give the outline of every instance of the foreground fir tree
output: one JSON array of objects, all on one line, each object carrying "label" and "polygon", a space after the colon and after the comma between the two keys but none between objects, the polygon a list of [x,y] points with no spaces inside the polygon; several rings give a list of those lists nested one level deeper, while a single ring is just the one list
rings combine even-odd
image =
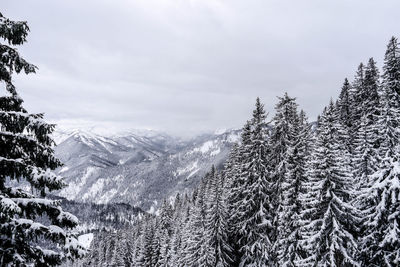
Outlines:
[{"label": "foreground fir tree", "polygon": [[279,266],[297,266],[297,262],[305,257],[305,252],[300,243],[302,238],[301,231],[303,225],[302,216],[303,202],[302,195],[305,194],[304,186],[308,181],[307,163],[309,159],[309,148],[310,129],[304,112],[301,110],[299,117],[293,125],[291,134],[294,137],[289,146],[288,152],[287,169],[282,187],[282,211],[280,214],[280,229],[277,242],[277,253]]},{"label": "foreground fir tree", "polygon": [[[0,266],[25,266],[34,264],[36,266],[52,266],[60,264],[64,259],[82,256],[84,251],[70,230],[78,224],[77,218],[71,214],[63,211],[60,207],[58,201],[50,200],[44,198],[47,192],[62,189],[65,185],[61,177],[56,175],[51,171],[62,165],[55,156],[52,147],[54,143],[50,136],[54,129],[54,125],[48,124],[43,120],[43,114],[29,114],[22,106],[23,101],[19,96],[12,81],[12,74],[21,72],[30,73],[35,72],[35,67],[27,62],[20,56],[14,46],[23,44],[26,40],[29,29],[26,22],[17,22],[11,21],[0,14],[0,37],[9,44],[0,43],[0,84],[6,88],[5,93],[0,98],[0,231]],[[25,182],[29,183],[32,193],[27,192],[18,186]]]},{"label": "foreground fir tree", "polygon": [[[349,202],[352,192],[352,180],[342,152],[338,136],[340,131],[338,121],[333,103],[331,102],[321,117],[318,127],[319,127],[316,146],[314,153],[313,187],[308,188],[308,193],[313,196],[307,199],[313,203],[305,206],[312,209],[311,217],[308,224],[304,229],[309,230],[306,234],[308,246],[302,246],[308,249],[308,258],[299,262],[299,266],[351,266],[358,265],[356,258],[358,250],[357,240],[354,236],[357,229],[353,229],[359,224],[360,220],[357,215],[357,211]],[[317,191],[319,195],[312,195]]]},{"label": "foreground fir tree", "polygon": [[364,198],[364,210],[367,215],[367,219],[365,223],[365,232],[363,240],[363,252],[361,258],[363,263],[372,266],[399,266],[400,262],[400,182],[400,161],[399,132],[398,128],[400,125],[400,48],[399,50],[397,39],[393,37],[388,44],[384,62],[383,73],[383,107],[379,122],[381,129],[382,142],[381,147],[382,162],[378,171],[371,175],[372,186],[365,191]]},{"label": "foreground fir tree", "polygon": [[300,162],[294,162],[296,156],[291,154],[298,141],[298,137],[300,128],[299,123],[299,119],[297,111],[297,105],[294,98],[289,97],[286,92],[284,96],[279,98],[279,102],[276,106],[276,113],[274,119],[274,127],[271,135],[270,142],[271,152],[268,156],[271,170],[273,191],[274,223],[275,228],[274,239],[274,251],[278,260],[275,264],[281,265],[289,259],[288,250],[290,245],[288,240],[289,236],[294,231],[292,223],[294,209],[293,205],[296,201],[298,190],[294,188],[299,186],[296,174],[289,172],[294,170]]},{"label": "foreground fir tree", "polygon": [[268,146],[266,140],[266,133],[265,112],[259,98],[257,98],[255,110],[253,112],[252,129],[248,151],[248,155],[245,159],[245,165],[246,171],[241,174],[246,176],[242,189],[243,193],[243,198],[239,199],[237,212],[242,213],[242,220],[237,222],[237,229],[239,229],[240,238],[239,242],[242,254],[240,266],[267,266],[273,260],[272,255],[272,243],[270,235],[273,229],[272,204],[270,186],[270,175],[267,168],[267,160]]}]

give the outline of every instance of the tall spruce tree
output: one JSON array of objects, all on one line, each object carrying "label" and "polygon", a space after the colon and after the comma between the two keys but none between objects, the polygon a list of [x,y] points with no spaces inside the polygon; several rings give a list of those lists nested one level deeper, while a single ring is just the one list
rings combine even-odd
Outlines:
[{"label": "tall spruce tree", "polygon": [[138,266],[151,266],[154,261],[153,258],[153,246],[154,230],[155,228],[154,223],[149,215],[144,218],[144,222],[145,227],[144,227],[142,235],[142,239],[139,257],[136,261]]},{"label": "tall spruce tree", "polygon": [[[360,222],[357,211],[349,202],[352,192],[352,181],[349,175],[349,169],[344,159],[339,138],[340,127],[333,102],[331,102],[322,115],[318,126],[319,128],[316,146],[314,153],[313,187],[308,188],[312,205],[308,205],[312,210],[310,221],[304,229],[307,229],[306,237],[308,238],[308,258],[300,262],[304,266],[308,265],[313,266],[349,266],[358,265],[356,258],[358,247],[354,233],[359,229],[354,229]],[[318,195],[313,194],[317,191]]]},{"label": "tall spruce tree", "polygon": [[[242,130],[241,137],[241,144],[236,148],[238,149],[231,152],[231,157],[235,163],[230,166],[225,170],[227,177],[227,187],[230,189],[227,197],[227,208],[230,215],[228,219],[230,244],[233,250],[233,255],[234,265],[239,265],[242,253],[240,250],[241,246],[239,242],[241,238],[241,234],[239,231],[239,223],[245,220],[245,215],[246,207],[240,207],[241,201],[245,198],[243,189],[246,182],[246,177],[247,166],[245,161],[248,157],[251,140],[251,122],[247,121]],[[244,208],[244,210],[240,210],[240,208]]]},{"label": "tall spruce tree", "polygon": [[237,212],[242,214],[242,220],[237,222],[237,229],[239,229],[240,238],[239,242],[242,255],[240,263],[241,266],[267,266],[272,260],[272,243],[270,235],[273,229],[272,205],[270,183],[271,179],[267,166],[267,161],[268,145],[266,139],[266,124],[265,120],[266,116],[263,105],[261,103],[257,97],[255,110],[253,111],[252,128],[247,157],[244,159],[246,171],[241,174],[246,176],[242,190],[243,192],[243,198],[239,199]]},{"label": "tall spruce tree", "polygon": [[160,258],[158,262],[157,266],[166,266],[164,267],[174,266],[173,262],[171,260],[171,238],[168,229],[164,228],[165,229],[160,229],[161,233],[161,238]]},{"label": "tall spruce tree", "polygon": [[289,97],[287,93],[283,97],[279,97],[279,100],[275,108],[276,112],[274,119],[274,127],[270,139],[270,144],[272,153],[269,155],[269,159],[272,171],[273,179],[275,188],[274,191],[276,194],[275,199],[277,203],[276,209],[279,209],[278,205],[280,201],[279,197],[281,194],[281,185],[284,180],[285,175],[287,171],[288,150],[291,143],[294,139],[295,132],[293,130],[294,124],[296,124],[298,118],[297,109],[297,105],[294,98]]},{"label": "tall spruce tree", "polygon": [[185,261],[185,265],[190,266],[213,266],[213,260],[212,262],[214,252],[211,248],[209,242],[209,237],[205,231],[204,220],[201,214],[201,208],[198,206],[194,206],[193,212],[190,219],[190,234],[189,238],[187,258]]},{"label": "tall spruce tree", "polygon": [[[54,143],[50,136],[56,125],[48,124],[43,120],[43,114],[30,114],[22,107],[23,101],[18,94],[13,82],[13,74],[23,72],[27,73],[35,73],[36,67],[23,59],[14,47],[25,43],[29,30],[26,22],[12,21],[6,18],[0,12],[0,37],[8,44],[0,43],[0,84],[5,86],[5,94],[0,97],[0,231],[1,235],[0,244],[0,266],[25,266],[31,264],[38,266],[52,266],[60,264],[64,259],[78,257],[84,254],[84,250],[70,230],[79,224],[77,218],[71,214],[62,210],[58,201],[49,200],[44,198],[47,192],[63,188],[65,184],[62,178],[56,175],[51,171],[62,165],[56,157],[52,147]],[[32,194],[26,191],[15,185],[20,185],[27,181],[32,189]],[[47,217],[48,225],[38,222],[39,217]]]},{"label": "tall spruce tree", "polygon": [[170,241],[172,234],[173,229],[172,228],[172,208],[165,198],[160,210],[159,220],[160,220],[159,226],[156,231],[159,233],[160,239],[160,256],[158,262],[160,266],[171,266],[171,245]]},{"label": "tall spruce tree", "polygon": [[186,203],[186,199],[182,199],[181,195],[179,192],[175,197],[172,221],[170,247],[170,263],[178,264],[179,260],[182,256],[182,247],[183,243],[182,238],[182,231],[184,227],[184,221],[185,217],[184,214],[185,206],[189,203]]},{"label": "tall spruce tree", "polygon": [[193,211],[192,203],[188,203],[188,204],[185,208],[183,220],[184,225],[182,230],[181,237],[182,235],[181,253],[180,251],[181,256],[178,261],[178,266],[185,266],[185,265],[189,258],[190,254],[190,246],[191,236],[190,238],[191,230],[191,215]]},{"label": "tall spruce tree", "polygon": [[346,78],[343,84],[337,103],[337,110],[339,118],[339,121],[345,134],[343,136],[345,139],[341,141],[345,144],[346,148],[350,154],[354,151],[354,138],[353,127],[354,123],[352,115],[352,109],[354,109],[353,101],[352,90],[351,86],[347,78]]},{"label": "tall spruce tree", "polygon": [[[289,215],[290,211],[283,209],[291,209],[288,207],[290,200],[284,198],[289,197],[297,197],[288,195],[284,190],[290,191],[285,180],[287,178],[288,170],[289,151],[291,146],[295,144],[295,138],[297,134],[298,126],[298,122],[297,105],[294,98],[289,97],[286,92],[283,97],[279,97],[279,100],[275,108],[276,112],[274,119],[274,125],[269,142],[271,149],[271,153],[268,154],[269,167],[271,171],[272,180],[271,184],[273,188],[272,192],[273,196],[274,222],[275,232],[272,236],[274,241],[274,253],[283,253],[286,249],[282,248],[284,241],[289,233],[289,230],[285,229],[288,223],[284,217]],[[284,255],[277,255],[272,257],[274,259],[278,259]],[[290,185],[293,181],[289,181]],[[287,204],[283,204],[286,200]]]},{"label": "tall spruce tree", "polygon": [[353,160],[354,174],[357,180],[357,184],[359,188],[364,188],[368,186],[369,182],[369,176],[376,170],[380,160],[379,157],[379,148],[378,150],[380,140],[378,123],[377,122],[380,114],[379,87],[379,72],[374,61],[371,57],[365,70],[364,85],[358,89],[362,91],[357,93],[361,97],[358,110],[360,116],[358,121],[353,122],[356,130],[355,137],[353,143],[354,148],[353,155]]},{"label": "tall spruce tree", "polygon": [[[351,111],[351,113],[352,121],[355,122],[359,121],[361,117],[362,111],[362,104],[365,97],[366,90],[365,89],[365,67],[363,63],[360,63],[356,72],[354,79],[352,83],[350,92],[351,100],[351,101],[353,105]],[[357,128],[357,124],[353,124],[353,132],[356,132]]]},{"label": "tall spruce tree", "polygon": [[400,206],[400,160],[399,156],[400,152],[399,145],[400,107],[400,51],[397,39],[393,37],[388,44],[384,60],[383,77],[382,108],[379,123],[382,140],[380,148],[380,153],[383,157],[379,168],[371,177],[372,182],[371,187],[366,190],[364,196],[363,208],[367,218],[364,225],[365,229],[362,241],[362,250],[361,259],[363,263],[372,266],[398,266],[400,263],[400,218],[399,214]]},{"label": "tall spruce tree", "polygon": [[293,124],[291,128],[293,139],[289,142],[287,168],[282,186],[282,200],[280,216],[281,221],[277,243],[278,266],[297,266],[297,263],[304,258],[306,253],[299,242],[302,240],[301,231],[303,225],[302,214],[301,214],[303,206],[302,194],[306,193],[304,190],[304,184],[308,182],[307,163],[309,156],[309,149],[310,127],[304,112],[301,111],[298,118],[294,118]]},{"label": "tall spruce tree", "polygon": [[223,182],[222,175],[214,172],[213,176],[211,178],[210,197],[210,203],[207,214],[208,213],[206,225],[207,236],[211,237],[210,238],[210,246],[213,251],[212,256],[213,266],[224,267],[228,267],[233,263],[233,259],[232,255],[233,251],[229,243],[228,237],[229,231],[227,223],[227,212],[225,204],[225,197],[226,195],[223,189]]}]

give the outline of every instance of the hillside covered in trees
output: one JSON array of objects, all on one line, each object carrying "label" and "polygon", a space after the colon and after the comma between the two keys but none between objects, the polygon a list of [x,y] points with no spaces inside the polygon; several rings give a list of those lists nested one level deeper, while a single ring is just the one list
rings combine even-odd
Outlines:
[{"label": "hillside covered in trees", "polygon": [[157,216],[145,216],[138,225],[111,233],[103,232],[95,238],[91,251],[83,261],[74,262],[76,266],[398,266],[400,262],[400,145],[399,141],[400,111],[400,51],[397,39],[393,37],[387,47],[382,71],[371,57],[366,64],[360,63],[353,81],[345,79],[338,98],[329,102],[315,123],[309,123],[305,112],[299,109],[295,99],[285,94],[279,98],[272,121],[268,117],[261,102],[258,98],[252,116],[243,127],[240,142],[232,149],[229,157],[222,170],[211,169],[191,195],[178,194],[173,202],[165,200]]}]

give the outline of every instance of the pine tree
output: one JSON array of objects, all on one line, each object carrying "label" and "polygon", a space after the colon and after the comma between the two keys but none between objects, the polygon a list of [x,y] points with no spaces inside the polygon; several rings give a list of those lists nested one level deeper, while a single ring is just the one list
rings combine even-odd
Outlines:
[{"label": "pine tree", "polygon": [[345,144],[346,148],[351,155],[354,149],[354,137],[353,128],[355,123],[353,120],[352,109],[355,107],[353,102],[352,89],[350,84],[347,78],[346,78],[343,84],[337,103],[337,109],[339,118],[339,122],[344,132],[345,139],[340,141]]},{"label": "pine tree", "polygon": [[380,117],[379,123],[382,140],[380,151],[383,158],[379,169],[371,176],[372,184],[364,193],[363,209],[367,217],[364,225],[365,229],[364,235],[362,240],[363,252],[361,255],[362,262],[371,266],[398,266],[400,263],[400,218],[399,214],[400,206],[400,180],[399,135],[398,128],[400,124],[400,51],[398,45],[397,39],[393,37],[388,44],[385,56],[383,71],[383,96],[382,98],[383,106]]},{"label": "pine tree", "polygon": [[151,266],[154,261],[153,256],[154,252],[153,251],[153,247],[154,229],[155,231],[154,223],[150,216],[146,216],[144,219],[145,221],[145,225],[143,235],[142,246],[140,249],[140,255],[138,258],[137,263],[138,261],[138,266]]},{"label": "pine tree", "polygon": [[187,199],[186,195],[186,199],[182,199],[181,195],[179,192],[175,197],[173,213],[172,218],[172,222],[170,242],[170,262],[174,264],[174,265],[178,265],[179,261],[183,256],[182,249],[183,249],[182,232],[185,226],[184,222],[185,218],[184,210],[187,204],[188,206]]},{"label": "pine tree", "polygon": [[229,156],[224,165],[224,168],[222,174],[222,179],[223,185],[227,190],[232,187],[233,182],[237,180],[238,173],[239,155],[239,145],[236,143],[234,143],[230,151]]},{"label": "pine tree", "polygon": [[126,237],[125,244],[125,245],[123,248],[123,258],[124,266],[131,266],[134,264],[135,242],[135,231],[132,231],[131,227],[130,229],[128,228],[129,229],[125,229],[122,231],[122,235]]},{"label": "pine tree", "polygon": [[213,266],[212,257],[213,259],[213,252],[210,246],[210,239],[205,230],[205,214],[203,210],[204,202],[204,195],[205,183],[203,183],[197,201],[194,206],[190,217],[189,224],[189,237],[187,247],[186,257],[185,262],[185,266],[193,266],[197,267],[204,266]]},{"label": "pine tree", "polygon": [[247,121],[242,130],[241,137],[241,144],[236,148],[238,149],[231,152],[232,166],[226,169],[225,172],[227,182],[227,186],[229,192],[227,196],[227,207],[229,214],[228,222],[229,228],[229,242],[233,250],[233,255],[234,265],[238,265],[241,258],[241,254],[239,241],[241,238],[241,234],[239,231],[239,223],[245,220],[245,213],[239,210],[239,206],[244,197],[243,189],[246,181],[246,170],[247,172],[246,160],[248,156],[251,139],[251,122]]},{"label": "pine tree", "polygon": [[272,244],[270,236],[269,236],[272,231],[272,213],[270,189],[269,184],[270,180],[269,173],[267,169],[267,152],[268,148],[266,140],[266,133],[265,112],[259,98],[257,98],[255,110],[253,112],[251,137],[249,141],[247,157],[245,159],[245,171],[240,175],[245,175],[245,183],[241,190],[243,191],[243,198],[239,200],[236,212],[243,215],[241,221],[238,221],[236,229],[239,229],[240,238],[239,242],[242,255],[240,264],[243,266],[265,266],[272,260],[271,256]]},{"label": "pine tree", "polygon": [[395,154],[399,136],[398,128],[400,125],[400,64],[400,49],[396,38],[392,37],[389,43],[386,51],[383,69],[382,82],[383,91],[382,94],[382,109],[379,122],[380,126],[380,134],[382,138],[381,149],[381,153],[382,157],[386,157],[388,152],[391,155]]},{"label": "pine tree", "polygon": [[279,97],[279,101],[275,108],[276,112],[274,119],[274,127],[271,134],[270,143],[272,152],[269,157],[270,162],[273,173],[272,172],[275,189],[273,190],[277,193],[275,200],[279,201],[279,197],[281,193],[281,184],[287,171],[288,150],[291,142],[293,141],[295,133],[292,129],[297,122],[297,105],[294,98],[289,97],[287,93],[283,97]]},{"label": "pine tree", "polygon": [[279,266],[297,266],[297,263],[305,257],[305,252],[300,243],[302,238],[301,229],[303,225],[301,212],[303,207],[302,196],[304,193],[304,184],[308,182],[307,163],[309,159],[309,146],[310,130],[305,113],[301,111],[298,119],[295,119],[291,128],[293,139],[289,142],[287,168],[282,186],[282,209],[280,213],[280,217],[281,225],[277,241]]},{"label": "pine tree", "polygon": [[225,204],[225,193],[223,190],[223,186],[222,175],[216,174],[215,171],[211,179],[211,188],[210,196],[211,194],[209,209],[207,213],[208,215],[206,226],[207,236],[211,237],[210,238],[210,246],[213,251],[211,261],[213,262],[213,266],[229,266],[233,262],[232,255],[233,251],[229,243],[228,237],[229,231],[227,223],[227,212]]},{"label": "pine tree", "polygon": [[[178,224],[174,231],[173,235],[170,242],[171,242],[171,262],[176,264],[177,266],[181,266],[180,263],[179,265],[180,261],[184,256],[183,249],[182,230],[183,224]],[[183,213],[180,218],[177,219],[180,220],[183,218]]]},{"label": "pine tree", "polygon": [[[286,92],[283,97],[280,97],[275,109],[276,109],[276,113],[274,117],[274,126],[269,143],[271,148],[271,152],[268,156],[272,177],[274,217],[274,221],[275,233],[273,234],[274,246],[274,253],[285,253],[286,248],[282,248],[281,246],[286,246],[282,244],[291,230],[286,229],[290,223],[284,217],[289,216],[290,211],[288,211],[291,200],[286,198],[295,198],[297,196],[289,195],[287,191],[291,191],[289,184],[292,184],[292,181],[286,181],[289,170],[289,153],[291,146],[295,146],[295,139],[298,134],[298,122],[297,105],[294,98],[289,97]],[[283,257],[283,254],[272,257],[276,259]]]},{"label": "pine tree", "polygon": [[157,266],[163,266],[167,267],[169,266],[173,266],[173,264],[171,260],[171,244],[169,230],[165,228],[161,230],[160,251],[160,258]]},{"label": "pine tree", "polygon": [[362,111],[363,101],[366,96],[365,95],[366,92],[365,87],[365,67],[363,63],[360,63],[358,67],[357,71],[352,84],[350,93],[352,105],[351,114],[353,125],[353,132],[357,132],[357,126],[355,123],[359,121],[361,117]]},{"label": "pine tree", "polygon": [[[70,230],[79,224],[77,218],[71,214],[62,210],[58,201],[49,200],[44,198],[48,191],[59,190],[65,186],[64,180],[51,171],[62,165],[55,156],[52,147],[54,143],[50,136],[56,125],[48,124],[43,120],[43,114],[29,114],[22,106],[23,101],[19,96],[13,83],[12,75],[23,71],[27,74],[35,72],[36,67],[24,60],[13,46],[25,44],[29,29],[26,22],[17,22],[9,20],[0,13],[0,37],[8,43],[8,45],[0,43],[0,82],[5,85],[6,94],[0,98],[0,232],[2,237],[0,241],[0,265],[22,266],[32,264],[39,266],[52,266],[60,264],[63,259],[83,256],[85,251]],[[22,189],[10,186],[8,181],[18,184],[27,181],[30,185],[33,193],[29,193]],[[50,225],[46,225],[38,222],[39,218],[44,214],[48,217]]]},{"label": "pine tree", "polygon": [[[312,205],[305,205],[312,208],[308,212],[311,216],[309,224],[304,228],[309,231],[305,235],[308,239],[306,248],[308,248],[308,258],[301,262],[301,265],[334,266],[349,266],[358,265],[356,258],[358,249],[356,239],[354,235],[358,229],[354,228],[360,223],[357,210],[349,204],[352,193],[352,181],[349,175],[349,169],[344,159],[344,155],[340,148],[341,146],[339,139],[340,125],[337,118],[333,102],[331,102],[325,110],[320,120],[314,159],[313,181],[314,183],[312,187],[308,188]],[[319,195],[314,195],[316,190]]]},{"label": "pine tree", "polygon": [[365,70],[365,85],[364,90],[365,90],[362,107],[362,114],[366,114],[369,120],[371,125],[377,121],[379,113],[380,102],[379,101],[379,88],[380,84],[379,75],[380,77],[379,71],[373,58],[370,58],[368,62],[367,66]]},{"label": "pine tree", "polygon": [[168,203],[166,199],[165,200],[164,198],[163,203],[160,209],[160,213],[159,218],[160,222],[159,225],[160,229],[165,229],[168,231],[169,235],[172,227],[172,208],[170,204]]},{"label": "pine tree", "polygon": [[157,266],[160,261],[161,248],[162,230],[160,226],[160,219],[159,217],[155,217],[153,221],[154,223],[154,230],[153,236],[151,242],[151,258],[150,265],[153,266]]},{"label": "pine tree", "polygon": [[115,233],[111,233],[110,235],[104,237],[107,238],[107,242],[105,242],[104,251],[104,255],[102,267],[108,267],[113,259],[114,254],[115,250],[116,242]]},{"label": "pine tree", "polygon": [[132,261],[134,266],[140,266],[141,257],[142,253],[141,249],[143,248],[144,234],[144,225],[143,221],[145,220],[140,220],[142,221],[139,221],[135,228],[135,230],[133,236],[133,244]]},{"label": "pine tree", "polygon": [[117,233],[114,238],[115,238],[114,245],[113,249],[111,253],[112,253],[109,266],[112,267],[121,267],[125,266],[124,259],[123,261],[124,253],[123,247],[125,242],[125,240]]},{"label": "pine tree", "polygon": [[183,223],[184,225],[183,230],[181,234],[182,238],[181,252],[181,256],[178,261],[178,266],[184,266],[188,265],[188,263],[191,253],[190,248],[191,250],[191,239],[192,221],[191,216],[193,213],[193,208],[192,203],[188,203],[185,210],[184,214]]},{"label": "pine tree", "polygon": [[359,89],[364,91],[358,93],[362,99],[360,99],[359,114],[360,117],[358,122],[353,122],[357,129],[354,141],[353,161],[354,171],[357,181],[358,187],[362,188],[367,186],[369,182],[369,177],[376,169],[380,161],[378,148],[379,146],[379,130],[377,122],[380,110],[379,93],[379,73],[375,62],[371,57],[365,70],[364,86]]}]

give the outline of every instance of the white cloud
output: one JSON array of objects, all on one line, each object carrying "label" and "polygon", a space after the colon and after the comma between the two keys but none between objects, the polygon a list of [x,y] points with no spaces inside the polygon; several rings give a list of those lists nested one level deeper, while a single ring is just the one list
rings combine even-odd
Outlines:
[{"label": "white cloud", "polygon": [[6,16],[15,19],[27,20],[31,28],[28,43],[19,49],[24,56],[40,68],[37,75],[15,77],[16,84],[30,112],[44,112],[51,121],[84,121],[88,124],[104,125],[118,127],[162,129],[175,134],[191,134],[201,131],[241,126],[250,115],[256,97],[260,96],[271,113],[277,97],[287,91],[298,98],[300,104],[314,119],[331,97],[336,97],[345,77],[352,78],[358,63],[372,56],[381,63],[387,42],[392,35],[400,36],[398,11],[400,7],[399,1],[339,1],[329,2],[315,1],[198,0],[72,1],[30,0],[17,1],[5,0],[1,12]]}]

